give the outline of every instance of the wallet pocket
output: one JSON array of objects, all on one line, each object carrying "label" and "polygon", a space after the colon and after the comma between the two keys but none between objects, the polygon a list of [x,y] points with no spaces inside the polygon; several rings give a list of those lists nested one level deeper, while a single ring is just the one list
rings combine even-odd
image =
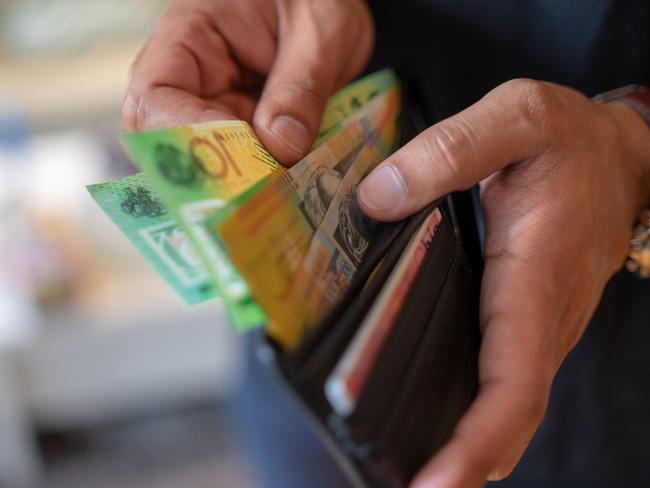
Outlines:
[{"label": "wallet pocket", "polygon": [[346,417],[335,415],[325,396],[324,385],[381,292],[412,237],[439,201],[405,221],[380,227],[348,292],[325,319],[307,332],[296,349],[285,352],[271,342],[267,348],[282,377],[288,382],[317,421],[318,429],[340,463],[360,486],[391,487],[404,486],[432,453],[447,439],[476,392],[478,346],[479,342],[477,277],[471,272],[461,243],[445,210],[441,206],[442,217],[408,293],[361,390],[353,413]]},{"label": "wallet pocket", "polygon": [[457,244],[450,247],[448,238],[456,240],[454,235],[443,230],[438,249],[432,247],[409,296],[410,306],[405,302],[403,311],[389,336],[363,391],[353,415],[345,419],[331,413],[326,423],[348,455],[361,465],[372,486],[404,486],[429,457],[448,439],[455,425],[475,395],[477,382],[477,358],[479,345],[477,283],[469,268],[465,255]]},{"label": "wallet pocket", "polygon": [[387,224],[378,231],[358,271],[352,284],[342,299],[324,320],[308,331],[296,350],[285,353],[283,361],[292,380],[305,391],[316,385],[320,388],[314,393],[319,403],[325,400],[320,387],[329,373],[336,363],[354,335],[363,319],[379,294],[413,235],[436,206],[437,202],[419,212],[408,220],[392,224]]},{"label": "wallet pocket", "polygon": [[428,251],[397,317],[376,359],[373,367],[360,394],[355,410],[348,420],[351,438],[358,440],[371,438],[376,432],[378,424],[384,419],[392,400],[401,386],[427,327],[428,322],[437,304],[455,258],[458,252],[455,235],[446,214],[442,219],[430,244]]},{"label": "wallet pocket", "polygon": [[382,459],[387,460],[387,470],[395,475],[404,484],[414,476],[417,471],[450,437],[456,425],[475,397],[478,386],[478,355],[480,344],[480,333],[478,325],[478,284],[470,272],[464,255],[459,255],[424,334],[403,381],[403,386],[391,407],[377,436]]}]

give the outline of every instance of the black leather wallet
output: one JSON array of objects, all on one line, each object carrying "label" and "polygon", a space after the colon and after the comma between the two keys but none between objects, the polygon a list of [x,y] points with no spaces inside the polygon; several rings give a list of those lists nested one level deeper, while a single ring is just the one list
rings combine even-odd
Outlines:
[{"label": "black leather wallet", "polygon": [[[456,424],[476,395],[480,338],[478,319],[478,303],[481,268],[480,246],[472,208],[472,196],[468,191],[437,201],[404,221],[378,225],[362,262],[349,289],[325,319],[307,331],[295,349],[286,352],[261,333],[258,355],[296,395],[328,448],[355,485],[370,487],[399,487],[407,485],[418,470],[450,436]],[[357,331],[361,322],[377,298],[412,236],[435,207],[440,209],[442,218],[407,295],[365,382],[353,412],[345,417],[335,413],[325,395],[325,382]],[[405,101],[403,141],[418,131],[421,115],[412,100]]]}]

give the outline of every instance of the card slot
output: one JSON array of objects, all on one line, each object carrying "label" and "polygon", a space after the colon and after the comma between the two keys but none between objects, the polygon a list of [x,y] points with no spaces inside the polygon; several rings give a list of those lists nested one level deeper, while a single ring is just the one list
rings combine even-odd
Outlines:
[{"label": "card slot", "polygon": [[[371,306],[395,263],[385,268],[375,277],[377,289],[365,296],[372,286],[366,288],[353,299],[333,327],[334,334],[323,334],[324,340],[298,368],[289,369],[285,354],[276,348],[274,356],[282,374],[311,412],[326,429],[328,441],[346,454],[345,464],[361,476],[368,486],[401,487],[445,439],[475,394],[476,384],[476,362],[479,341],[478,324],[478,293],[476,279],[469,270],[463,249],[449,224],[447,214],[443,212],[443,220],[434,238],[396,325],[407,336],[413,350],[407,354],[393,353],[392,357],[382,350],[377,362],[378,369],[402,371],[394,376],[379,375],[374,371],[368,382],[376,392],[358,403],[356,414],[347,419],[333,415],[323,395],[323,383],[350,339],[339,344],[336,339],[346,334],[352,337],[366,312],[354,312],[354,306]],[[416,327],[412,313],[406,312],[409,300],[418,303],[412,295],[423,290],[429,291],[425,304],[430,313],[419,313],[421,327]],[[403,250],[393,241],[386,256],[388,264],[390,255],[400,256]],[[441,279],[440,291],[434,298],[431,283],[426,282]],[[384,396],[389,402],[376,409],[372,398],[382,401]],[[386,345],[401,341],[400,336],[389,335]],[[448,273],[439,273],[447,265]],[[408,335],[405,331],[420,329]],[[407,365],[397,367],[403,360]]]},{"label": "card slot", "polygon": [[366,451],[370,453],[366,467],[377,479],[378,487],[383,479],[392,479],[391,487],[405,486],[418,470],[449,438],[456,424],[475,397],[478,386],[478,352],[480,345],[480,333],[478,325],[478,284],[469,267],[466,256],[462,253],[456,260],[433,313],[403,380],[399,391],[392,400],[388,411],[377,425],[375,433],[367,433],[371,442],[366,442]]},{"label": "card slot", "polygon": [[384,419],[407,373],[441,295],[446,285],[455,260],[461,250],[450,221],[445,215],[441,221],[430,245],[426,256],[411,287],[393,326],[376,360],[375,365],[362,389],[354,412],[347,421],[350,428],[350,437],[354,440],[370,439],[376,433],[377,427]]},{"label": "card slot", "polygon": [[[413,234],[417,231],[424,220],[437,205],[438,200],[413,216],[397,223],[389,224],[380,227],[354,278],[353,283],[336,306],[324,320],[306,332],[304,338],[295,350],[286,352],[283,359],[288,371],[301,372],[300,376],[306,376],[310,383],[314,383],[314,374],[320,372],[319,377],[325,372],[329,372],[351,338],[387,279]],[[381,261],[381,266],[369,284],[368,280]]]},{"label": "card slot", "polygon": [[[323,423],[331,410],[323,392],[325,379],[342,353],[354,332],[372,304],[388,276],[390,270],[401,254],[400,236],[409,231],[405,221],[399,227],[395,226],[387,230],[395,234],[392,238],[385,238],[372,251],[377,251],[381,248],[386,253],[383,257],[386,267],[379,270],[369,285],[365,286],[368,278],[382,258],[382,254],[378,252],[364,261],[367,271],[362,270],[363,275],[359,275],[342,301],[330,315],[314,329],[308,332],[299,345],[297,350],[285,352],[279,347],[275,347],[276,357],[288,381]],[[402,233],[396,232],[403,229]]]}]

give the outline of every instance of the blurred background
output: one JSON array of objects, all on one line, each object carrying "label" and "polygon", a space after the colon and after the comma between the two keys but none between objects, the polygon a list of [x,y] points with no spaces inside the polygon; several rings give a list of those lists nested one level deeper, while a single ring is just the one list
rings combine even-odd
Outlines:
[{"label": "blurred background", "polygon": [[242,375],[240,340],[231,332],[217,300],[195,307],[185,306],[97,206],[84,188],[87,184],[107,181],[134,172],[120,145],[120,107],[131,64],[166,1],[157,0],[0,0],[0,487],[176,487],[253,486],[250,469],[231,420],[232,402]]}]

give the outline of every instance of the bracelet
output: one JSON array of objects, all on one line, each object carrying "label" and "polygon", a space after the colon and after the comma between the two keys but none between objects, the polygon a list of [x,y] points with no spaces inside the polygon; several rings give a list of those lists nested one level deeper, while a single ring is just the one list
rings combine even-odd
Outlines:
[{"label": "bracelet", "polygon": [[607,103],[615,101],[626,105],[631,108],[650,126],[650,88],[640,85],[628,85],[623,87],[619,88],[596,95],[591,99],[597,103]]},{"label": "bracelet", "polygon": [[638,224],[634,228],[632,237],[630,243],[630,249],[629,256],[626,262],[626,269],[642,278],[650,278],[650,210],[644,210],[641,214]]}]

